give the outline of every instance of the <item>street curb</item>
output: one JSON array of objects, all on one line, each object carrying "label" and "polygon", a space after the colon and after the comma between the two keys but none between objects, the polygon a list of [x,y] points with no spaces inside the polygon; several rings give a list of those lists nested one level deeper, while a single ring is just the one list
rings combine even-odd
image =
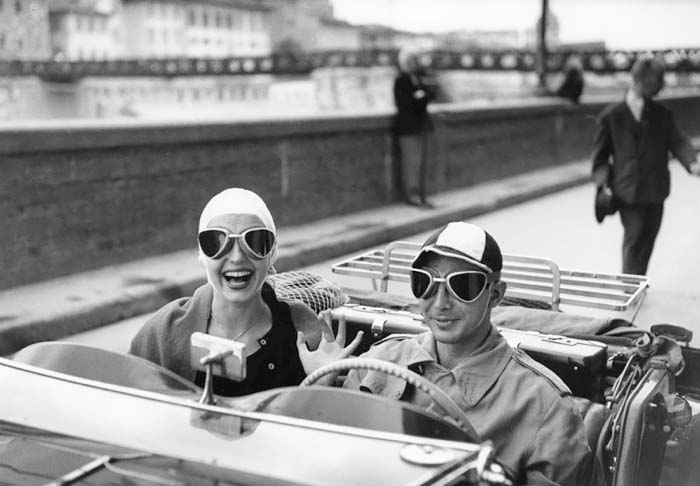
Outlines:
[{"label": "street curb", "polygon": [[280,271],[288,271],[299,267],[313,264],[355,251],[393,241],[418,233],[430,230],[446,224],[452,221],[471,218],[515,205],[586,183],[591,179],[587,170],[586,172],[574,174],[567,180],[560,180],[550,185],[534,188],[527,188],[520,192],[514,192],[477,205],[472,205],[465,207],[438,209],[431,211],[425,211],[423,215],[409,221],[394,222],[377,229],[362,230],[352,233],[347,233],[328,239],[306,248],[302,251],[287,255],[281,254],[280,259],[275,266]]},{"label": "street curb", "polygon": [[[583,160],[563,165],[467,188],[469,197],[464,197],[465,190],[455,192],[451,201],[449,193],[434,196],[438,206],[430,210],[419,209],[407,211],[403,204],[347,215],[361,221],[366,214],[368,220],[375,218],[377,213],[387,213],[390,220],[362,225],[351,225],[350,229],[288,248],[282,246],[275,266],[278,271],[287,271],[403,238],[441,226],[451,221],[467,219],[580,185],[589,181],[589,164]],[[69,305],[51,315],[31,316],[0,325],[0,356],[12,353],[31,343],[57,339],[104,326],[132,317],[154,311],[176,298],[190,295],[206,281],[199,266],[175,278],[159,279],[136,286],[116,296],[107,295],[89,304]],[[173,260],[182,259],[184,252],[178,252]]]}]

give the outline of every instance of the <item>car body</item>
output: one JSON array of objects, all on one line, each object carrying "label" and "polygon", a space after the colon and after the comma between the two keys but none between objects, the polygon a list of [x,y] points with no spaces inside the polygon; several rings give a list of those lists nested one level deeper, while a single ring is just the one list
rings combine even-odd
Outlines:
[{"label": "car body", "polygon": [[453,425],[415,407],[353,391],[320,386],[282,388],[237,399],[218,399],[216,404],[199,404],[202,391],[164,369],[135,357],[70,343],[38,343],[21,350],[11,359],[0,359],[0,389],[6,391],[0,401],[0,484],[24,485],[47,484],[278,484],[282,485],[369,484],[450,484],[445,475],[472,468],[485,447],[465,441],[465,435]]},{"label": "car body", "polygon": [[[31,344],[10,358],[0,358],[0,485],[151,485],[272,485],[393,485],[511,484],[489,443],[475,444],[467,432],[451,422],[414,406],[351,390],[318,386],[280,388],[237,398],[210,397],[196,386],[162,368],[136,357],[65,342]],[[699,351],[679,344],[663,334],[655,335],[632,328],[630,335],[575,338],[540,330],[501,329],[513,346],[519,346],[559,374],[579,396],[585,420],[598,413],[599,420],[588,431],[591,444],[597,448],[610,485],[655,485],[664,477],[668,442],[692,425],[700,407]],[[365,346],[396,332],[415,334],[425,329],[418,314],[396,307],[396,300],[384,288],[333,310],[334,317],[346,316],[350,333],[365,330]],[[646,283],[637,279],[629,303],[642,299]],[[378,263],[383,274],[396,276],[396,262],[382,262]],[[345,261],[338,268],[349,268]]]}]

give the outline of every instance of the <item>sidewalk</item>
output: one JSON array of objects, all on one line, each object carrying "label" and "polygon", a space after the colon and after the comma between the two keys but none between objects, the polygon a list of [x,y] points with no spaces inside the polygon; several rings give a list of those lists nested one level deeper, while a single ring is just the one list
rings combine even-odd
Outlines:
[{"label": "sidewalk", "polygon": [[[196,248],[77,274],[35,284],[0,291],[0,355],[6,355],[34,342],[56,339],[102,326],[154,310],[177,297],[190,294],[204,282],[204,272],[197,258]],[[433,210],[396,204],[292,227],[279,228],[280,255],[276,268],[280,271],[290,270],[432,229],[451,221],[472,217],[584,183],[589,179],[590,161],[577,161],[560,166],[436,195],[432,199],[436,206]]]}]

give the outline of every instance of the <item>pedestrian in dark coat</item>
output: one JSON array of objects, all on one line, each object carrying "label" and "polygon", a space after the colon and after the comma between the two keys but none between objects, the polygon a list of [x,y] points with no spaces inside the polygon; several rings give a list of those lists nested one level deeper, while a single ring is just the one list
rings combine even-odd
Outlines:
[{"label": "pedestrian in dark coat", "polygon": [[601,190],[611,190],[619,210],[624,229],[623,246],[623,273],[645,275],[661,222],[665,200],[670,191],[669,152],[677,158],[690,174],[700,175],[700,165],[690,140],[677,129],[672,112],[662,104],[656,102],[652,99],[662,89],[664,82],[664,65],[658,58],[642,57],[636,61],[631,70],[632,84],[623,101],[606,107],[598,117],[599,126],[592,154],[594,183]]},{"label": "pedestrian in dark coat", "polygon": [[399,65],[400,71],[394,83],[394,97],[397,110],[394,120],[394,134],[397,138],[401,167],[402,181],[401,188],[402,196],[408,204],[418,206],[431,206],[426,197],[426,180],[430,141],[429,136],[433,129],[433,125],[427,109],[428,104],[434,97],[434,89],[426,81],[425,74],[419,65],[416,51],[404,48],[399,54]]},{"label": "pedestrian in dark coat", "polygon": [[564,80],[558,89],[555,94],[560,97],[570,100],[574,103],[578,104],[584,88],[583,66],[579,58],[574,56],[567,60],[564,71]]}]

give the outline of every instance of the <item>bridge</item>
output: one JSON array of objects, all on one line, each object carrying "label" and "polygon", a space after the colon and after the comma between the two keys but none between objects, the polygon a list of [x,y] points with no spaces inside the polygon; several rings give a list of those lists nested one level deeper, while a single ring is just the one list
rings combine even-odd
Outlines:
[{"label": "bridge", "polygon": [[[333,51],[273,54],[268,56],[222,58],[131,59],[96,61],[0,61],[0,76],[36,76],[46,81],[61,82],[71,82],[86,77],[158,77],[271,74],[275,75],[306,74],[319,68],[391,66],[396,65],[397,50],[372,50],[368,51]],[[641,51],[637,50],[577,51],[554,50],[547,55],[547,71],[560,71],[569,55],[580,56],[585,70],[600,73],[626,72],[640,54],[650,53],[664,58],[668,71],[686,73],[700,73],[700,47]],[[427,51],[421,57],[421,63],[426,68],[437,70],[525,71],[535,71],[537,52],[530,50],[481,50],[455,51]]]}]

